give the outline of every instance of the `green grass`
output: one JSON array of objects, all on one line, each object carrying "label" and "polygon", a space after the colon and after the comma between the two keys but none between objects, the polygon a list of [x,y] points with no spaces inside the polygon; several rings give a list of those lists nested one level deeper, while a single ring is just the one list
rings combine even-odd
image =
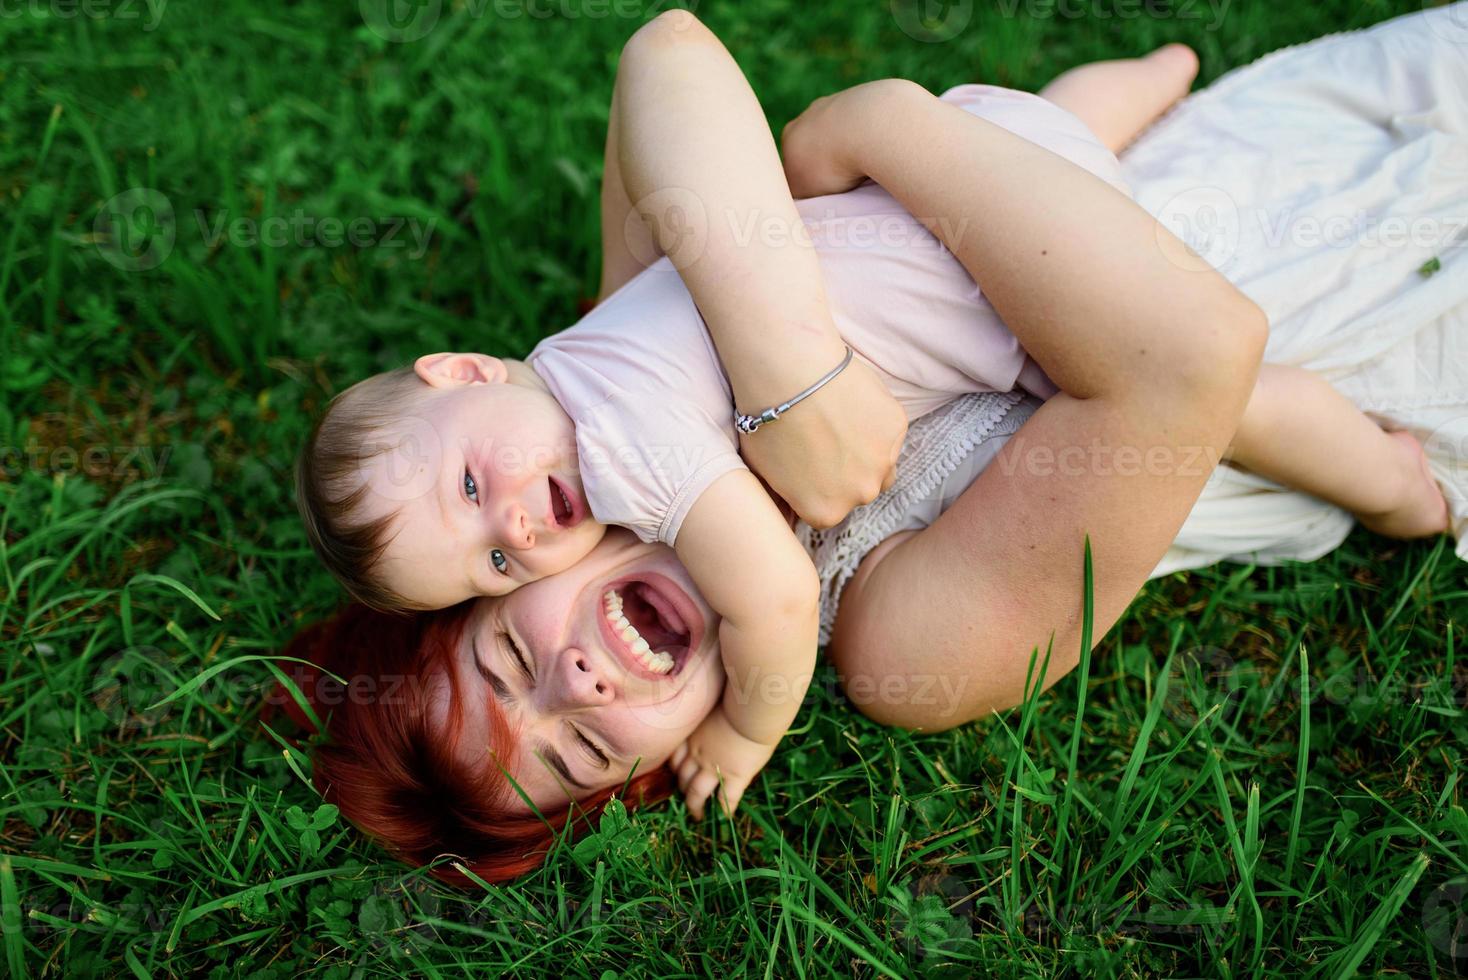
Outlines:
[{"label": "green grass", "polygon": [[[257,723],[273,656],[298,626],[328,614],[340,596],[307,551],[290,502],[290,462],[314,412],[345,383],[431,348],[527,351],[537,338],[574,320],[577,300],[595,292],[599,156],[616,50],[654,4],[537,3],[552,16],[508,18],[493,0],[444,4],[434,29],[412,43],[388,43],[365,25],[356,3],[123,3],[83,8],[37,0],[0,15],[0,643],[0,934],[10,975],[566,975],[1310,975],[1467,972],[1468,819],[1462,801],[1468,583],[1445,541],[1403,546],[1358,531],[1334,556],[1310,565],[1265,570],[1225,566],[1152,583],[1081,671],[1006,718],[928,737],[873,726],[843,704],[829,675],[817,680],[805,735],[787,740],[735,821],[692,824],[679,804],[607,822],[593,844],[559,847],[541,871],[514,885],[456,894],[387,859],[318,802],[301,769]],[[1414,2],[1194,5],[1094,3],[1087,17],[1041,16],[1052,4],[978,3],[968,27],[943,44],[905,36],[885,0],[826,5],[706,0],[697,10],[740,59],[778,127],[818,94],[873,77],[904,74],[937,89],[975,78],[1032,90],[1069,65],[1185,39],[1202,53],[1204,81],[1274,48],[1411,10]],[[249,244],[232,222],[295,217],[377,221],[401,220],[403,242]],[[96,220],[110,198],[154,188],[131,232],[174,235],[168,256],[107,251]],[[149,706],[216,667],[184,697]],[[419,256],[407,228],[432,229]]]}]

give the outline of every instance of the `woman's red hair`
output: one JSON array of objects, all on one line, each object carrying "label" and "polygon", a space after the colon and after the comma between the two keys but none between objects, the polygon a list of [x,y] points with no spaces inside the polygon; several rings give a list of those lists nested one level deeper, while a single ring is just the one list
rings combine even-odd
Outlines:
[{"label": "woman's red hair", "polygon": [[[303,629],[288,645],[284,655],[316,664],[318,670],[291,663],[289,672],[324,724],[326,740],[314,750],[313,781],[325,800],[339,806],[342,815],[399,859],[420,867],[448,854],[485,881],[502,883],[539,867],[557,834],[573,821],[572,833],[589,828],[616,791],[606,789],[554,812],[530,813],[495,759],[513,757],[516,736],[491,699],[488,752],[481,767],[466,764],[455,751],[461,732],[458,681],[451,664],[473,601],[445,611],[402,615],[378,612],[361,605],[349,606],[332,619]],[[632,779],[623,798],[629,808],[658,802],[672,794],[673,776],[665,766]],[[450,685],[448,719],[435,727],[431,710],[433,685],[444,680]],[[437,863],[431,873],[451,884],[467,888],[474,883],[451,863]],[[309,731],[306,715],[280,690],[275,697],[298,724]]]}]

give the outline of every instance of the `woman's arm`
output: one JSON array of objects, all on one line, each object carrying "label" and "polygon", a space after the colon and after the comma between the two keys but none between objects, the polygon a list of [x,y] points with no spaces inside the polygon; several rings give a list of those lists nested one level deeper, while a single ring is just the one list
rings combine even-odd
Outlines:
[{"label": "woman's arm", "polygon": [[[770,130],[752,90],[725,47],[689,12],[678,10],[662,14],[638,31],[625,47],[619,65],[608,142],[608,166],[623,185],[603,187],[603,222],[631,228],[633,240],[610,246],[602,290],[634,271],[638,253],[651,242],[671,259],[701,311],[729,376],[739,411],[754,412],[789,399],[841,362],[845,349],[828,309],[816,252],[792,200]],[[870,368],[855,360],[838,377],[777,422],[741,439],[741,453],[752,468],[809,523],[827,527],[876,495],[888,481],[906,430],[905,414]],[[627,207],[634,207],[647,225],[626,222]],[[620,234],[617,227],[604,227],[604,238]]]},{"label": "woman's arm", "polygon": [[975,229],[946,242],[1026,349],[1063,391],[1041,407],[959,500],[926,531],[870,556],[844,593],[831,650],[848,686],[902,679],[953,693],[940,704],[896,697],[862,705],[867,714],[887,723],[928,728],[949,727],[1016,704],[1024,694],[1029,650],[1053,648],[1046,684],[1064,675],[1080,658],[1083,541],[1089,536],[1094,558],[1094,643],[1115,623],[1171,543],[1236,429],[1259,369],[1268,326],[1260,310],[1218,274],[1189,255],[1182,244],[1123,194],[1069,162],[908,83],[893,82],[866,86],[816,104],[788,129],[785,148],[793,186],[815,183],[820,194],[863,173],[873,178],[939,235],[945,226]]},{"label": "woman's arm", "polygon": [[[1062,390],[1076,398],[1090,398],[1112,389],[1134,390],[1143,382],[1172,389],[1215,377],[1206,355],[1216,349],[1238,350],[1240,340],[1262,341],[1266,328],[1259,308],[1130,199],[1074,164],[907,81],[892,79],[859,86],[818,101],[785,130],[786,165],[791,184],[799,195],[832,193],[869,176],[897,199],[955,254],[1020,341]],[[1188,369],[1199,368],[1206,377],[1194,378]]]}]

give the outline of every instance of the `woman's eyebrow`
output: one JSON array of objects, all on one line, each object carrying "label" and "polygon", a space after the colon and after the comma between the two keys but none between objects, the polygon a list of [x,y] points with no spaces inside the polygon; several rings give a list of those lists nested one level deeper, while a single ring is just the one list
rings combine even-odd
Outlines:
[{"label": "woman's eyebrow", "polygon": [[475,669],[485,681],[489,683],[497,698],[503,702],[508,703],[513,702],[514,698],[507,685],[484,665],[480,657],[476,634],[470,636],[471,649],[471,656]]}]

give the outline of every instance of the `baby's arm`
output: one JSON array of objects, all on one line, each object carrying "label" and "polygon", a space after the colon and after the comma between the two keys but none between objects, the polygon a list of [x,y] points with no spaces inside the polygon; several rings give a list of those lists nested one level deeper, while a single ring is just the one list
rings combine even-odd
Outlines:
[{"label": "baby's arm", "polygon": [[692,815],[701,819],[705,802],[722,783],[726,810],[732,812],[755,775],[762,769],[797,715],[813,671],[818,644],[819,582],[808,557],[753,474],[741,468],[724,475],[702,493],[680,527],[675,550],[704,597],[722,617],[718,640],[727,677],[722,701],[670,760]]},{"label": "baby's arm", "polygon": [[1320,376],[1301,368],[1264,364],[1230,450],[1233,461],[1276,482],[1315,495],[1353,513],[1365,526],[1388,536],[1408,538],[1440,533],[1448,528],[1445,498],[1425,468],[1420,444],[1407,433],[1388,434]]},{"label": "baby's arm", "polygon": [[[668,255],[696,303],[729,376],[738,409],[749,414],[786,401],[841,363],[845,348],[828,307],[816,251],[792,199],[767,121],[749,84],[724,46],[690,13],[678,9],[659,16],[639,30],[624,48],[618,69],[608,146],[608,167],[616,176],[603,191],[603,232],[609,255],[602,286],[604,292],[637,267],[628,255],[653,248]],[[834,380],[779,421],[741,439],[742,456],[801,517],[817,527],[836,523],[853,507],[872,499],[889,479],[906,431],[906,415],[873,370],[856,359]],[[630,240],[610,241],[628,227]],[[644,223],[628,221],[629,207]]]}]

